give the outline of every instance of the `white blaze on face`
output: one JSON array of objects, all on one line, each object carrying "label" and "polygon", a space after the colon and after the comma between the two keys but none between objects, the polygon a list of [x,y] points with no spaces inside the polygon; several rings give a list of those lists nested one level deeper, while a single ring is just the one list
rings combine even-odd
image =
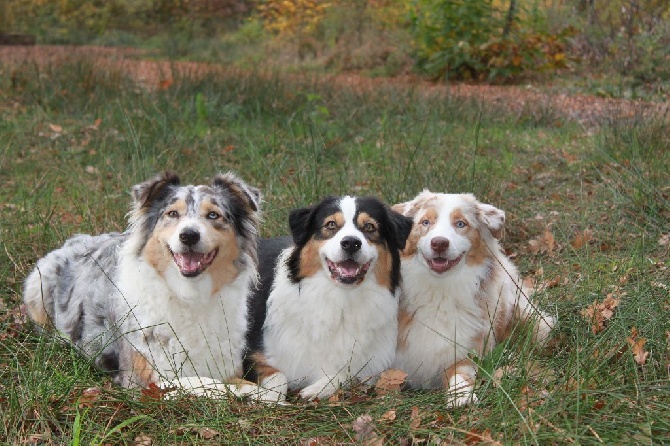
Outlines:
[{"label": "white blaze on face", "polygon": [[[177,207],[180,214],[177,220],[177,224],[167,241],[168,246],[174,257],[174,261],[177,267],[183,275],[188,276],[197,274],[205,267],[211,263],[216,255],[216,243],[211,225],[206,224],[206,209],[204,205],[205,196],[199,187],[195,188],[185,188],[184,196],[180,197],[181,205]],[[190,234],[198,241],[185,243],[186,239],[181,238]]]},{"label": "white blaze on face", "polygon": [[[462,261],[464,256],[471,248],[471,242],[466,235],[467,228],[474,223],[472,218],[467,211],[468,204],[459,195],[440,196],[435,204],[436,218],[430,220],[430,230],[418,241],[418,249],[430,269],[438,273],[444,272],[456,266]],[[420,216],[417,224],[422,224],[424,216]]]},{"label": "white blaze on face", "polygon": [[[377,256],[377,251],[372,247],[356,224],[357,207],[355,198],[346,195],[339,201],[339,207],[342,213],[344,223],[334,236],[321,247],[320,253],[325,269],[331,271],[331,276],[335,277],[341,282],[347,284],[360,283],[372,262]],[[353,238],[360,242],[360,249],[350,254],[342,248],[342,242],[346,237]]]}]

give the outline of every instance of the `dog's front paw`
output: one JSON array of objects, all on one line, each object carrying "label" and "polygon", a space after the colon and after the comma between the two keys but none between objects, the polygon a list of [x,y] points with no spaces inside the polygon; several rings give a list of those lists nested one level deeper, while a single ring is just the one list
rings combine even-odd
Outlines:
[{"label": "dog's front paw", "polygon": [[333,381],[333,379],[327,377],[323,377],[300,391],[300,397],[305,400],[312,401],[316,399],[326,399],[336,392],[338,387],[338,383]]},{"label": "dog's front paw", "polygon": [[164,395],[164,399],[171,399],[181,395],[187,395],[217,399],[221,399],[231,396],[237,396],[235,393],[235,386],[225,384],[218,380],[210,378],[193,376],[195,377],[183,377],[170,381],[164,381],[159,384],[160,389],[174,389],[167,391]]},{"label": "dog's front paw", "polygon": [[263,379],[260,386],[247,381],[243,381],[237,385],[236,391],[238,396],[248,398],[252,401],[265,403],[284,404],[288,388],[287,379],[283,373],[277,372]]},{"label": "dog's front paw", "polygon": [[478,398],[474,392],[474,387],[472,384],[470,379],[460,374],[455,374],[449,381],[449,387],[447,390],[446,404],[448,408],[454,408],[463,406],[469,404],[474,404],[478,402]]}]

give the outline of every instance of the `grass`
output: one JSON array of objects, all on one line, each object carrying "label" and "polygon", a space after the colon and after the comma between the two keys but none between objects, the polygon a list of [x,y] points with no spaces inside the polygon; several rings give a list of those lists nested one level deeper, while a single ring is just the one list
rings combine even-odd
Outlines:
[{"label": "grass", "polygon": [[[661,237],[670,231],[670,144],[665,117],[634,118],[587,130],[547,111],[510,114],[501,106],[449,97],[431,97],[407,87],[382,85],[371,90],[338,87],[316,78],[287,77],[273,73],[232,73],[199,79],[178,79],[168,88],[151,92],[137,87],[121,72],[98,73],[86,60],[73,60],[61,66],[41,68],[27,64],[13,69],[13,83],[6,67],[0,67],[0,317],[0,442],[11,444],[33,441],[45,444],[140,444],[150,438],[154,444],[310,444],[373,443],[374,438],[357,433],[353,426],[370,428],[388,444],[484,443],[488,439],[508,444],[646,444],[670,442],[670,348],[668,243]],[[263,236],[286,234],[288,211],[330,194],[374,194],[391,203],[409,199],[423,188],[451,192],[468,191],[508,212],[505,246],[525,274],[547,287],[537,295],[539,304],[559,319],[550,345],[540,350],[527,343],[523,333],[480,360],[479,405],[447,411],[441,392],[406,392],[381,397],[365,387],[346,392],[339,402],[270,407],[188,398],[167,401],[154,398],[151,393],[118,389],[56,335],[36,332],[20,313],[21,282],[36,260],[74,234],[123,230],[131,186],[164,169],[177,170],[186,182],[203,182],[217,171],[234,170],[265,193]],[[608,295],[620,300],[603,330],[595,334],[582,311]],[[628,338],[647,339],[642,349],[649,352],[644,365],[636,363]],[[554,241],[533,251],[528,242],[550,234]]]}]

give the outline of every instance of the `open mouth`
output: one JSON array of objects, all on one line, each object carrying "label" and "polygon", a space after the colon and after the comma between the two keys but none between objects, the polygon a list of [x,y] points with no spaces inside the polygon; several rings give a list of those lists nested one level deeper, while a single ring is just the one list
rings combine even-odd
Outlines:
[{"label": "open mouth", "polygon": [[371,262],[360,264],[352,259],[348,259],[340,262],[334,262],[328,259],[326,259],[331,278],[336,281],[345,284],[351,284],[358,283],[363,280],[370,266]]},{"label": "open mouth", "polygon": [[181,274],[186,277],[195,277],[204,271],[213,261],[218,253],[218,249],[215,249],[208,253],[203,253],[192,251],[180,253],[172,253],[174,261]]},{"label": "open mouth", "polygon": [[452,260],[440,256],[430,259],[426,258],[427,264],[431,270],[437,273],[443,273],[449,270],[458,264],[463,258],[465,253],[459,254],[459,256]]}]

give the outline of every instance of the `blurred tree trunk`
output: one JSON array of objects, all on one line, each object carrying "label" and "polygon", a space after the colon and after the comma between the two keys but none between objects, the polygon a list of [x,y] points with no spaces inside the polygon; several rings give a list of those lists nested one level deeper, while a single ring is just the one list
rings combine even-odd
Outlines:
[{"label": "blurred tree trunk", "polygon": [[625,9],[628,15],[625,21],[625,25],[627,36],[630,40],[634,36],[635,32],[635,18],[638,13],[639,9],[639,2],[636,0],[631,0],[629,3],[629,7]]},{"label": "blurred tree trunk", "polygon": [[515,20],[517,4],[516,0],[510,0],[510,5],[507,13],[502,35],[503,39],[508,37]]},{"label": "blurred tree trunk", "polygon": [[582,11],[586,11],[587,14],[588,24],[592,26],[595,22],[595,0],[579,0],[579,9]]}]

